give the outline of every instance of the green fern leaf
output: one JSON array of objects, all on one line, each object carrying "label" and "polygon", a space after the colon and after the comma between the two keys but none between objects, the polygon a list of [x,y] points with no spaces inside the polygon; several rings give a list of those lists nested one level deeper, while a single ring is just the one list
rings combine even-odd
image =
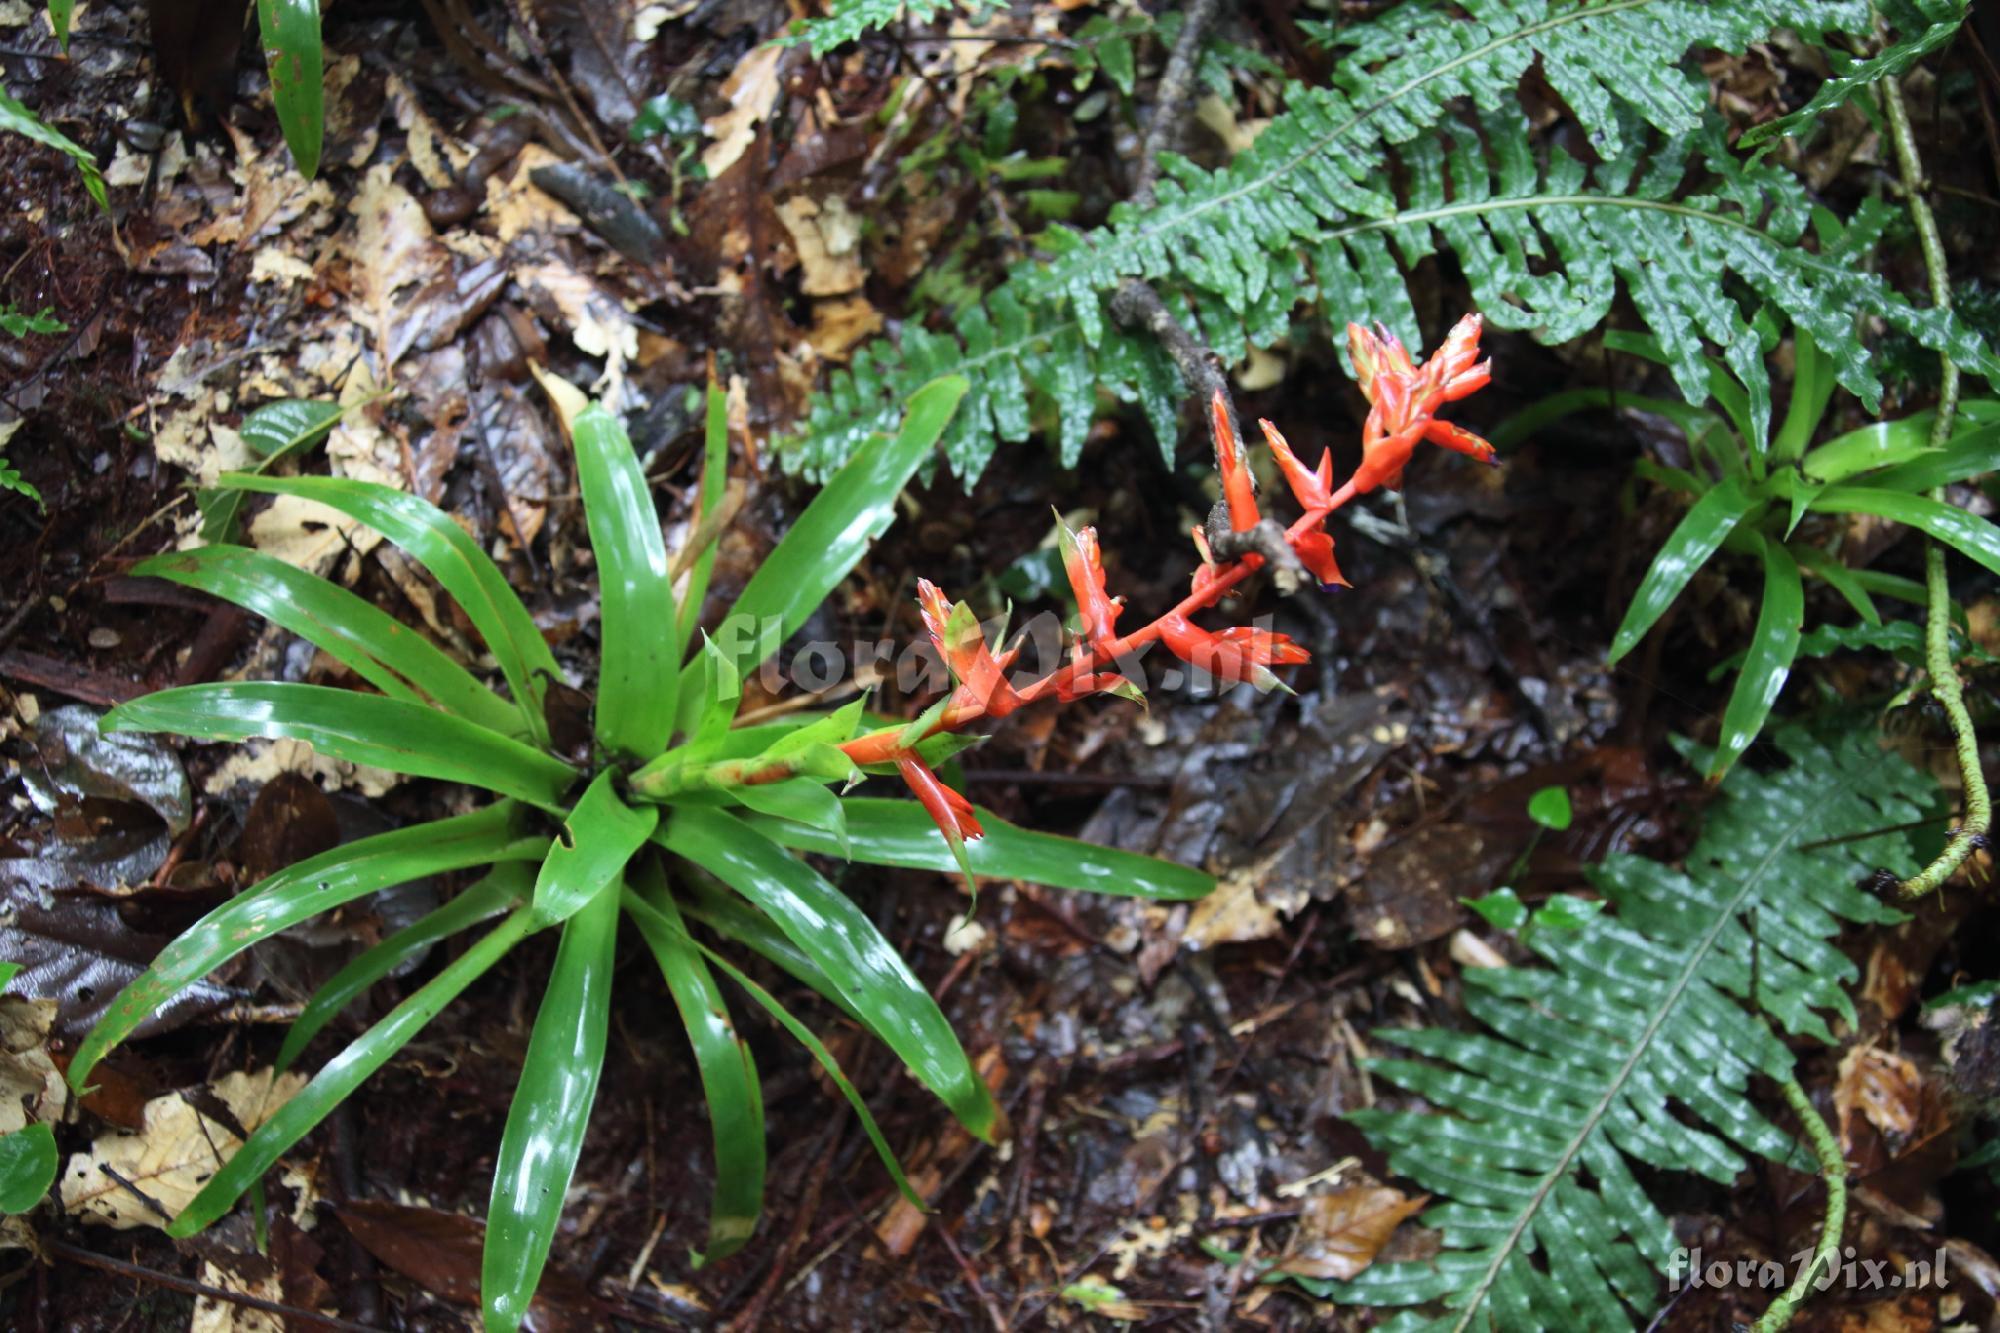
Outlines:
[{"label": "green fern leaf", "polygon": [[1697,1173],[1725,1185],[1749,1164],[1747,1154],[1787,1159],[1795,1144],[1757,1111],[1748,1094],[1750,1076],[1789,1077],[1793,1057],[1768,1026],[1745,1008],[1755,978],[1756,1005],[1789,1032],[1830,1041],[1824,1011],[1855,1021],[1845,988],[1858,971],[1832,941],[1846,921],[1888,923],[1903,919],[1855,884],[1877,866],[1915,864],[1900,826],[1923,816],[1934,792],[1929,780],[1880,746],[1866,726],[1815,733],[1791,727],[1774,736],[1786,765],[1766,774],[1742,766],[1730,775],[1681,869],[1622,854],[1595,868],[1591,878],[1614,909],[1573,930],[1533,929],[1527,941],[1548,965],[1479,969],[1464,973],[1466,1009],[1484,1030],[1377,1033],[1419,1057],[1376,1060],[1372,1071],[1426,1099],[1427,1111],[1369,1109],[1351,1117],[1389,1156],[1391,1166],[1443,1200],[1423,1216],[1440,1234],[1442,1252],[1423,1262],[1376,1265],[1352,1281],[1305,1284],[1341,1302],[1394,1306],[1443,1303],[1444,1317],[1408,1315],[1388,1327],[1418,1329],[1630,1328],[1652,1310],[1674,1244],[1667,1220],[1641,1189],[1632,1165]]},{"label": "green fern leaf", "polygon": [[[957,337],[914,329],[864,349],[815,406],[800,436],[780,446],[789,468],[820,476],[831,470],[919,384],[943,371],[965,374],[974,386],[947,445],[954,472],[976,478],[998,439],[1023,439],[1031,418],[1022,396],[1055,405],[1065,465],[1077,456],[1099,388],[1146,405],[1169,453],[1173,373],[1155,353],[1126,345],[1105,304],[1124,277],[1143,276],[1184,309],[1225,360],[1283,337],[1304,301],[1337,319],[1379,319],[1413,345],[1421,342],[1402,270],[1441,248],[1455,254],[1488,318],[1560,343],[1601,323],[1621,283],[1667,352],[1677,383],[1692,402],[1706,401],[1710,348],[1744,381],[1760,435],[1770,414],[1764,348],[1744,305],[1775,304],[1830,353],[1843,384],[1872,408],[1880,399],[1876,372],[1851,317],[1868,312],[1989,379],[2000,376],[2000,357],[1947,312],[1918,309],[1858,265],[1800,249],[1810,211],[1803,186],[1773,165],[1737,160],[1705,112],[1706,86],[1681,64],[1691,46],[1739,50],[1780,24],[1810,34],[1866,28],[1868,9],[1849,0],[1799,0],[1773,5],[1675,0],[1475,0],[1463,6],[1412,0],[1340,35],[1347,48],[1328,88],[1300,90],[1250,149],[1214,173],[1168,154],[1151,204],[1116,206],[1104,227],[1062,236],[1060,253],[1009,278]],[[1519,80],[1536,59],[1568,101],[1602,164],[1591,168],[1561,149],[1539,155],[1513,100]],[[1475,127],[1452,118],[1466,99],[1482,110]]]},{"label": "green fern leaf", "polygon": [[[806,42],[814,56],[818,57],[847,42],[855,40],[866,33],[889,26],[901,18],[921,23],[958,8],[958,0],[836,0],[826,17],[808,20],[798,28],[798,38]],[[1001,0],[971,0],[971,11],[974,17],[997,5]]]},{"label": "green fern leaf", "polygon": [[1828,52],[1836,73],[1805,103],[1784,117],[1751,128],[1742,135],[1739,145],[1747,148],[1778,136],[1796,133],[1836,106],[1844,103],[1882,79],[1899,76],[1916,62],[1949,42],[1968,14],[1967,0],[1887,0],[1881,7],[1887,20],[1902,35],[1868,59],[1860,60],[1839,51]]}]

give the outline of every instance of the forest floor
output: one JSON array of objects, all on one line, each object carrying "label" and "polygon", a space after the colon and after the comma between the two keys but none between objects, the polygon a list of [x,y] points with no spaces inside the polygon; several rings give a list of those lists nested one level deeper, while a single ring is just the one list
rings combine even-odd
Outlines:
[{"label": "forest floor", "polygon": [[[688,397],[716,363],[742,380],[749,437],[767,442],[860,334],[904,315],[919,280],[968,282],[1005,259],[1007,243],[981,181],[877,161],[868,129],[902,60],[952,89],[1041,23],[916,52],[888,43],[768,69],[750,51],[786,17],[760,0],[691,6],[644,48],[606,50],[588,6],[533,2],[545,48],[450,49],[418,6],[330,5],[327,165],[310,185],[290,169],[254,58],[197,31],[158,49],[138,6],[92,4],[65,62],[39,23],[0,18],[9,88],[111,163],[117,237],[62,155],[0,135],[0,298],[59,318],[66,331],[0,343],[14,460],[47,503],[0,497],[0,728],[12,804],[0,826],[1,956],[28,964],[26,993],[60,1000],[47,1045],[59,1060],[163,941],[266,868],[448,807],[437,783],[394,784],[283,746],[99,745],[94,713],[163,685],[307,670],[285,637],[246,614],[125,572],[198,523],[187,486],[241,460],[240,413],[272,397],[384,397],[335,431],[326,454],[345,476],[387,475],[447,507],[496,552],[565,663],[592,653],[595,589],[565,444],[526,367],[538,359],[624,403],[663,512],[685,532],[700,441]],[[908,1208],[805,1053],[759,1016],[745,1023],[764,1073],[773,1182],[759,1235],[734,1259],[697,1267],[713,1171],[694,1069],[655,967],[626,940],[606,1072],[535,1327],[1037,1328],[1118,1319],[1156,1328],[1364,1328],[1375,1318],[1259,1278],[1255,1258],[1408,1257],[1413,1234],[1369,1222],[1414,1200],[1345,1115],[1406,1096],[1367,1072],[1387,1030],[1462,1022],[1462,970],[1524,955],[1462,904],[1505,883],[1529,900],[1588,891],[1581,868],[1615,851],[1673,858],[1713,797],[1667,742],[1713,728],[1722,688],[1705,678],[1754,611],[1719,578],[1615,672],[1604,654],[1622,605],[1674,515],[1632,500],[1633,425],[1607,418],[1536,435],[1492,471],[1434,451],[1407,477],[1407,530],[1343,531],[1339,556],[1353,590],[1253,603],[1314,654],[1288,693],[1174,693],[1022,714],[964,759],[973,798],[1018,822],[1211,868],[1221,887],[1189,908],[990,884],[963,930],[964,892],[944,876],[824,865],[908,956],[996,1087],[1014,1135],[998,1149],[969,1140],[885,1052],[807,1003],[935,1212]],[[44,1208],[25,1250],[0,1251],[0,1321],[26,1331],[276,1327],[427,1329],[473,1327],[480,1226],[501,1129],[552,946],[529,945],[467,993],[336,1114],[271,1185],[268,1244],[239,1215],[191,1242],[167,1240],[136,1196],[122,1225]],[[1801,1079],[1828,1106],[1894,1102],[1875,1122],[1914,1127],[1855,1145],[1860,1258],[1949,1251],[1968,1278],[1943,1316],[1935,1289],[1830,1292],[1794,1327],[1882,1330],[1994,1326],[2000,1242],[1992,1184],[1950,1173],[1951,1096],[1916,999],[1992,969],[1992,894],[1957,891],[1904,926],[1856,936],[1864,1044],[1898,1052],[1910,1082],[1812,1046]],[[1206,442],[1190,428],[1170,470],[1133,411],[1102,421],[1073,474],[1036,442],[1006,447],[970,494],[940,473],[826,608],[819,629],[841,641],[915,636],[914,580],[1049,609],[1049,508],[1092,514],[1131,602],[1166,607],[1189,570]],[[67,1153],[121,1128],[179,1152],[236,1073],[268,1067],[296,1007],[340,964],[452,887],[421,882],[378,896],[237,960],[147,1027],[58,1131]],[[828,109],[828,122],[784,141],[747,119],[746,169],[674,195],[671,147],[619,150],[678,211],[645,261],[622,253],[531,180],[663,88],[716,115],[760,99]],[[1724,1187],[1669,1190],[1678,1237],[1714,1258],[1794,1256],[1819,1222],[1814,1178],[1763,1166]],[[393,553],[281,504],[250,513],[249,537],[449,634],[452,614]],[[1253,367],[1239,404],[1351,465],[1360,407],[1324,340],[1289,366]],[[1500,336],[1495,387],[1465,419],[1489,425],[1557,386],[1604,383],[1605,366]],[[721,609],[808,494],[762,457],[712,596]],[[1071,104],[1055,145],[1086,212],[1102,210],[1131,150],[1129,126]],[[800,190],[886,209],[866,272],[773,197]],[[1665,1326],[1716,1329],[1756,1316],[1769,1294],[1709,1287],[1675,1300]],[[434,16],[511,32],[510,8],[438,1]],[[1559,832],[1529,818],[1531,795],[1566,787],[1575,818]],[[1279,13],[1248,26],[1283,60],[1297,33]],[[1425,326],[1444,327],[1462,296],[1436,274]],[[1883,567],[1918,574],[1915,543]]]}]

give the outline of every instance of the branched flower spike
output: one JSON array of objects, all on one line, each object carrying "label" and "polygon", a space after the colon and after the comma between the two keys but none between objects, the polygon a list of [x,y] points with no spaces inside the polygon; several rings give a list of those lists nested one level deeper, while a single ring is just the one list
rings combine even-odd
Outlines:
[{"label": "branched flower spike", "polygon": [[1455,325],[1436,354],[1420,368],[1414,367],[1399,339],[1379,325],[1373,333],[1352,322],[1347,327],[1350,354],[1359,384],[1372,407],[1363,429],[1363,464],[1333,498],[1333,507],[1380,487],[1400,488],[1403,472],[1419,439],[1429,441],[1488,463],[1497,462],[1492,444],[1477,435],[1434,418],[1444,403],[1458,401],[1490,382],[1490,362],[1477,360],[1482,321],[1477,314],[1465,316]]},{"label": "branched flower spike", "polygon": [[[1267,561],[1257,549],[1219,561],[1202,526],[1192,532],[1201,558],[1188,597],[1149,624],[1121,637],[1114,630],[1125,600],[1109,594],[1097,534],[1091,526],[1073,532],[1058,516],[1060,551],[1078,610],[1079,629],[1067,664],[1037,681],[1016,687],[1004,677],[1016,650],[995,655],[984,641],[975,613],[927,581],[919,581],[919,602],[927,632],[958,683],[949,700],[925,725],[884,728],[839,747],[858,765],[894,764],[962,860],[963,841],[981,836],[966,798],[946,786],[914,752],[921,740],[1048,698],[1064,702],[1103,692],[1136,697],[1138,688],[1119,671],[1120,661],[1158,640],[1179,659],[1223,681],[1283,688],[1272,668],[1303,664],[1310,654],[1284,635],[1243,626],[1210,632],[1190,618],[1216,604]],[[1372,406],[1363,435],[1364,460],[1352,478],[1335,491],[1330,451],[1308,470],[1272,422],[1260,421],[1266,444],[1304,514],[1282,531],[1282,542],[1323,587],[1345,586],[1324,521],[1349,500],[1383,485],[1396,487],[1418,440],[1425,439],[1487,462],[1495,462],[1493,446],[1476,435],[1435,419],[1437,409],[1473,393],[1490,381],[1490,362],[1478,360],[1479,316],[1460,319],[1436,354],[1419,369],[1395,336],[1349,324],[1350,347],[1358,380]],[[1232,427],[1228,404],[1218,392],[1210,407],[1228,531],[1246,534],[1264,524],[1244,446]]]}]

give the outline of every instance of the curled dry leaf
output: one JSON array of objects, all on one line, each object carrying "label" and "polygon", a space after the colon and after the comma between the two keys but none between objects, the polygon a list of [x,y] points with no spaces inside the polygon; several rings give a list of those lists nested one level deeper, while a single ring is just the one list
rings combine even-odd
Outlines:
[{"label": "curled dry leaf", "polygon": [[142,1226],[162,1227],[191,1202],[204,1183],[242,1146],[236,1128],[254,1132],[306,1084],[303,1073],[278,1074],[269,1068],[249,1073],[234,1072],[217,1081],[210,1090],[229,1110],[238,1126],[228,1127],[200,1111],[180,1092],[148,1101],[139,1134],[114,1133],[97,1138],[88,1152],[71,1155],[60,1181],[61,1200],[66,1211],[121,1230]]},{"label": "curled dry leaf", "polygon": [[1425,1207],[1430,1196],[1408,1197],[1399,1190],[1384,1186],[1354,1186],[1306,1200],[1290,1250],[1276,1265],[1279,1272],[1319,1279],[1350,1280],[1372,1264],[1401,1222]]}]

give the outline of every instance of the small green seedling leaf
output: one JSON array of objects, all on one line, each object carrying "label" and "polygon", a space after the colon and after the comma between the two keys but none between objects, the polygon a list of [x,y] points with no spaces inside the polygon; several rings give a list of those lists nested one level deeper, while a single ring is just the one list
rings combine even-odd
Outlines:
[{"label": "small green seedling leaf", "polygon": [[1605,902],[1601,899],[1589,899],[1559,893],[1551,897],[1532,914],[1532,925],[1538,928],[1568,930],[1581,929],[1604,910]]},{"label": "small green seedling leaf", "polygon": [[1528,909],[1512,888],[1504,886],[1481,897],[1461,899],[1470,907],[1495,928],[1504,931],[1517,931],[1528,919]]},{"label": "small green seedling leaf", "polygon": [[1573,814],[1570,798],[1566,788],[1561,786],[1549,786],[1538,790],[1530,797],[1527,808],[1528,817],[1541,827],[1558,832],[1565,831],[1571,827]]}]

